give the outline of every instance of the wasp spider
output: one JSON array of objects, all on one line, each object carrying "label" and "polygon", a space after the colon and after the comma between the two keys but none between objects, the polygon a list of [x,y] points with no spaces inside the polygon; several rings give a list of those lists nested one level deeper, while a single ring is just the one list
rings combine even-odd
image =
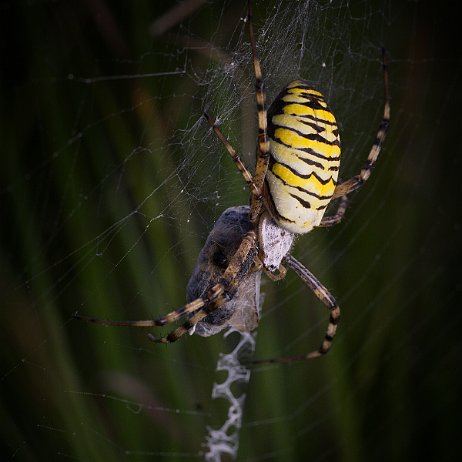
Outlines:
[{"label": "wasp spider", "polygon": [[[251,5],[249,0],[247,22],[252,51],[256,88],[256,102],[258,113],[258,138],[255,175],[249,172],[234,149],[208,114],[203,115],[224,146],[244,178],[251,192],[250,208],[243,206],[226,210],[217,222],[201,254],[195,271],[188,286],[188,304],[155,320],[131,321],[101,320],[75,314],[79,319],[102,324],[146,327],[161,326],[186,318],[184,323],[164,337],[149,336],[155,342],[171,344],[186,333],[195,332],[203,336],[211,335],[230,325],[245,332],[254,329],[258,322],[258,296],[260,276],[263,271],[273,280],[282,279],[286,273],[286,267],[292,269],[326,306],[330,312],[327,330],[319,348],[306,354],[263,360],[253,362],[290,362],[317,357],[329,352],[340,316],[340,309],[335,299],[314,275],[290,254],[295,235],[309,233],[314,227],[328,227],[339,223],[345,214],[348,194],[360,188],[369,177],[379,155],[389,123],[390,109],[388,90],[388,74],[383,51],[384,104],[382,121],[366,161],[359,173],[347,181],[338,182],[340,162],[340,142],[337,123],[322,94],[303,80],[296,80],[286,86],[266,111],[266,95],[253,31]],[[324,216],[327,207],[334,199],[339,201],[336,213],[331,216]]]}]

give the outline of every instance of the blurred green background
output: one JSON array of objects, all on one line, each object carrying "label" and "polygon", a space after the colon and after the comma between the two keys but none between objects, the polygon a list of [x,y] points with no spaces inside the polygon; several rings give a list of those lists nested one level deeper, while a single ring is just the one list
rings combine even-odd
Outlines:
[{"label": "blurred green background", "polygon": [[[153,318],[183,304],[187,281],[207,232],[225,207],[245,203],[249,197],[228,158],[199,118],[205,104],[222,116],[223,129],[246,156],[255,139],[252,93],[231,107],[233,87],[230,75],[240,56],[249,89],[247,32],[240,18],[245,14],[245,2],[135,2],[83,1],[6,1],[1,3],[1,226],[1,408],[2,460],[36,461],[73,459],[82,461],[199,459],[207,427],[220,420],[221,406],[211,398],[212,382],[225,378],[214,371],[218,353],[229,348],[220,335],[209,339],[189,337],[169,347],[150,344],[144,330],[100,327],[72,321],[74,311],[114,319]],[[254,371],[247,392],[238,460],[311,460],[322,461],[404,460],[453,460],[457,455],[461,419],[459,363],[461,357],[459,243],[461,238],[458,136],[461,130],[461,39],[452,19],[460,17],[460,7],[442,7],[434,2],[351,2],[288,2],[255,2],[256,33],[268,32],[258,43],[270,95],[294,77],[312,78],[327,92],[342,129],[342,141],[347,154],[341,176],[354,175],[365,158],[380,120],[381,102],[380,46],[385,45],[389,53],[392,124],[382,157],[368,185],[354,196],[345,224],[300,238],[294,252],[335,294],[344,312],[333,351],[324,359],[288,366],[261,367]],[[292,274],[283,283],[263,283],[265,315],[258,330],[257,358],[305,352],[317,347],[328,319],[324,308]],[[303,42],[287,43],[298,7],[312,23]],[[286,73],[270,47],[293,49]],[[164,15],[176,6],[170,28]],[[325,72],[319,62],[323,56],[331,57]]]}]

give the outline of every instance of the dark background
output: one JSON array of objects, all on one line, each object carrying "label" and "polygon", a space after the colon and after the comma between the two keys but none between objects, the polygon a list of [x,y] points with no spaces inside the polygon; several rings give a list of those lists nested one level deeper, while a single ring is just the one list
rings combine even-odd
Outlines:
[{"label": "dark background", "polygon": [[[185,288],[199,249],[215,219],[226,206],[245,202],[247,195],[221,147],[207,138],[210,150],[186,158],[191,139],[183,141],[181,130],[194,125],[202,111],[201,80],[214,61],[212,45],[232,53],[233,40],[246,32],[239,20],[246,10],[241,2],[204,4],[155,38],[150,32],[153,22],[171,8],[170,2],[101,1],[2,2],[0,9],[1,85],[1,236],[0,267],[2,347],[0,369],[2,460],[195,460],[204,439],[206,425],[213,424],[221,406],[210,398],[213,381],[224,379],[214,371],[218,353],[226,349],[221,338],[205,339],[189,337],[167,348],[148,343],[144,331],[85,325],[72,320],[75,310],[101,317],[139,319],[157,316],[183,303]],[[352,2],[337,9],[328,2],[319,11],[329,27],[339,27],[347,17],[351,43],[336,43],[339,51],[364,40],[378,48],[382,39],[389,53],[392,124],[380,162],[368,185],[356,195],[344,226],[301,238],[294,251],[334,292],[344,311],[338,337],[328,358],[290,366],[263,367],[253,372],[247,395],[238,460],[453,460],[456,456],[461,423],[460,376],[461,336],[459,250],[461,237],[460,198],[461,69],[460,6],[433,2]],[[283,283],[264,285],[266,315],[258,331],[257,357],[308,351],[321,339],[327,317],[321,306],[292,275]],[[336,99],[344,146],[352,153],[345,172],[353,175],[367,154],[380,114],[380,90],[369,98],[349,72],[355,62],[352,51],[349,62],[339,65],[343,84]],[[370,49],[360,58],[371,66],[367,76],[380,88],[379,58]],[[270,21],[272,5],[256,2],[256,30]],[[352,91],[358,91],[360,107],[346,104]],[[205,140],[206,127],[200,125],[193,133]],[[283,2],[282,10],[291,12],[292,2]]]}]

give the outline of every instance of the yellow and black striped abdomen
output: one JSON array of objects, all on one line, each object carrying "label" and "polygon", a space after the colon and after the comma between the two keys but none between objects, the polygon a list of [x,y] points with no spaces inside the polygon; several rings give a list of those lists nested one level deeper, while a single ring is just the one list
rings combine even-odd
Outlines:
[{"label": "yellow and black striped abdomen", "polygon": [[274,210],[274,215],[280,226],[296,234],[306,233],[319,224],[336,187],[340,162],[340,142],[336,120],[327,105],[322,94],[310,87],[306,81],[299,80],[291,83],[280,93],[268,110],[268,135],[270,139],[270,159],[266,180]]}]

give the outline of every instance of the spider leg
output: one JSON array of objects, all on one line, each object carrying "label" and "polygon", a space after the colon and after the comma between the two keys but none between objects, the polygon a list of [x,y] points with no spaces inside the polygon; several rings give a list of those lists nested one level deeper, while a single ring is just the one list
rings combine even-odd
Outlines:
[{"label": "spider leg", "polygon": [[[255,200],[256,208],[258,203],[258,209],[256,209],[255,216],[256,218],[258,216],[263,205],[271,214],[271,209],[267,199],[262,192],[262,189],[258,187],[254,181],[254,179],[249,171],[245,166],[240,157],[236,151],[225,137],[208,113],[204,112],[204,116],[207,120],[209,125],[214,131],[219,139],[225,147],[249,187],[252,195],[252,201]],[[252,211],[251,213],[251,222],[252,220]]]},{"label": "spider leg", "polygon": [[251,201],[251,223],[256,223],[263,207],[270,211],[271,209],[262,191],[268,167],[270,145],[267,133],[266,93],[264,90],[260,61],[256,51],[256,43],[253,28],[251,0],[248,0],[248,10],[247,17],[249,37],[252,49],[253,63],[255,78],[255,90],[258,119],[258,140],[256,166],[254,176],[250,173],[235,150],[224,136],[211,117],[205,112],[204,116],[220,140],[223,144],[240,171],[250,189],[252,194]]},{"label": "spider leg", "polygon": [[384,49],[382,49],[382,63],[384,78],[384,102],[383,117],[381,122],[374,142],[364,165],[359,174],[340,184],[336,188],[332,197],[334,199],[338,197],[346,195],[360,188],[370,176],[371,172],[374,167],[381,150],[382,145],[385,139],[389,125],[390,117],[390,102],[388,86],[388,68]]},{"label": "spider leg", "polygon": [[[258,117],[258,137],[257,156],[255,169],[255,173],[253,181],[260,191],[262,190],[268,167],[269,159],[270,144],[267,133],[267,123],[266,96],[262,75],[260,60],[257,53],[256,44],[253,28],[253,20],[251,4],[251,0],[248,0],[248,12],[247,17],[249,37],[252,50],[253,63],[255,78],[256,98],[256,102]],[[251,222],[255,223],[261,211],[263,204],[254,194],[251,200]]]},{"label": "spider leg", "polygon": [[323,217],[318,227],[330,227],[335,225],[341,222],[344,217],[348,204],[348,199],[347,195],[342,196],[335,214],[331,216]]},{"label": "spider leg", "polygon": [[254,259],[258,252],[256,231],[251,230],[245,234],[237,250],[232,257],[227,267],[219,281],[212,288],[208,290],[206,296],[198,298],[188,303],[182,307],[167,314],[160,318],[152,320],[128,321],[117,321],[93,318],[75,313],[73,317],[81,320],[98,324],[116,326],[145,327],[163,326],[171,323],[191,313],[194,313],[188,321],[165,337],[155,337],[150,335],[151,340],[161,343],[169,343],[175,341],[195,325],[208,314],[221,306],[225,300],[232,299],[239,283],[250,272]]},{"label": "spider leg", "polygon": [[330,293],[311,272],[307,269],[297,260],[292,256],[287,256],[284,260],[287,266],[295,271],[296,273],[322,302],[327,306],[330,311],[330,316],[328,326],[322,343],[318,350],[312,351],[306,354],[252,361],[251,364],[278,363],[290,363],[319,357],[327,353],[330,349],[336,333],[337,327],[340,317],[340,309],[335,299]]},{"label": "spider leg", "polygon": [[212,291],[215,287],[210,290],[207,298],[199,298],[157,319],[130,321],[123,320],[123,321],[104,319],[100,319],[75,313],[74,313],[72,318],[103,325],[114,326],[145,327],[163,326],[175,321],[189,313],[197,311],[209,302],[211,297],[213,297]]},{"label": "spider leg", "polygon": [[182,336],[187,333],[196,326],[196,324],[206,317],[209,313],[217,309],[224,303],[226,299],[224,293],[224,286],[221,286],[223,289],[217,297],[217,299],[211,302],[210,306],[205,306],[197,311],[193,316],[179,327],[172,331],[166,336],[163,337],[161,336],[158,337],[148,333],[148,338],[152,341],[156,343],[161,343],[165,344],[172,343],[179,339]]},{"label": "spider leg", "polygon": [[174,330],[164,337],[156,337],[149,333],[148,336],[151,340],[157,343],[172,343],[189,331],[200,321],[209,314],[217,309],[233,297],[241,280],[251,271],[256,256],[258,252],[257,243],[257,237],[255,231],[251,230],[245,234],[237,250],[231,258],[230,261],[219,282],[208,291],[207,302],[202,305],[192,317],[181,326]]},{"label": "spider leg", "polygon": [[253,179],[252,175],[249,171],[245,166],[240,157],[236,151],[225,137],[214,121],[208,113],[204,112],[203,114],[207,121],[209,125],[214,131],[219,139],[227,150],[250,189],[252,196],[256,196],[257,198],[261,198],[262,194],[261,188],[256,185]]},{"label": "spider leg", "polygon": [[180,308],[169,313],[160,318],[153,320],[125,321],[119,321],[99,319],[74,313],[73,318],[85,321],[104,325],[117,326],[144,327],[164,326],[173,322],[187,315],[187,314],[196,312],[188,321],[165,337],[156,337],[148,333],[148,337],[155,342],[160,343],[170,343],[175,341],[191,329],[212,310],[206,308],[209,304],[215,309],[221,306],[225,288],[224,284],[220,282],[212,287],[207,293],[206,297],[198,298]]}]

